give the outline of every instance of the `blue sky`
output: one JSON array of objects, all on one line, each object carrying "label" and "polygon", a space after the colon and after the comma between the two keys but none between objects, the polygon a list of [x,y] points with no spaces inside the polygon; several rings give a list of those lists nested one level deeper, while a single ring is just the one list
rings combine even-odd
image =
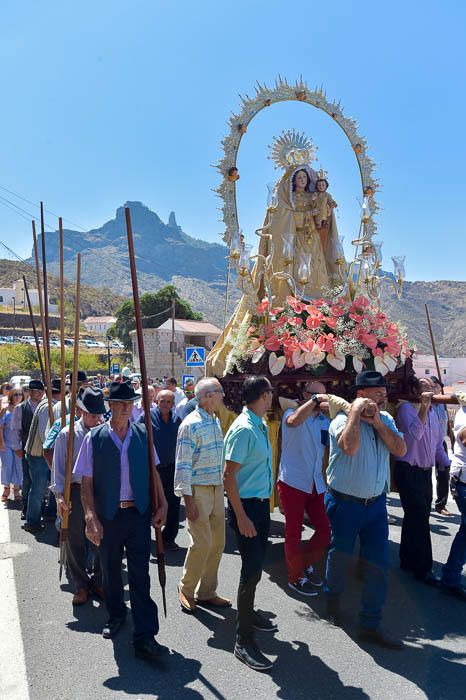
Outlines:
[{"label": "blue sky", "polygon": [[[222,230],[217,209],[220,203],[212,190],[218,183],[218,173],[211,167],[219,158],[228,115],[239,107],[238,93],[252,93],[255,80],[272,84],[279,73],[291,81],[303,74],[310,87],[323,83],[329,97],[340,99],[346,114],[358,120],[360,133],[368,139],[369,151],[378,164],[376,175],[381,180],[379,228],[385,255],[406,254],[408,279],[464,279],[466,72],[465,68],[466,10],[461,2],[370,2],[296,3],[268,0],[203,1],[115,0],[47,1],[3,4],[0,28],[0,63],[2,70],[0,185],[33,201],[44,200],[48,209],[86,228],[95,228],[114,216],[115,209],[127,200],[141,200],[166,220],[173,209],[181,226],[190,235],[214,241]],[[254,120],[240,146],[238,195],[240,224],[251,242],[264,214],[267,182],[277,176],[266,150],[274,135],[293,127],[305,131],[319,147],[319,159],[329,172],[330,190],[338,203],[338,224],[347,241],[356,233],[360,193],[355,157],[337,126],[324,114],[303,104],[285,103],[264,111]],[[26,257],[31,247],[30,223],[3,205],[0,198],[0,239]],[[0,195],[36,214],[36,209],[0,189]],[[48,214],[49,225],[56,227],[56,219]]]}]

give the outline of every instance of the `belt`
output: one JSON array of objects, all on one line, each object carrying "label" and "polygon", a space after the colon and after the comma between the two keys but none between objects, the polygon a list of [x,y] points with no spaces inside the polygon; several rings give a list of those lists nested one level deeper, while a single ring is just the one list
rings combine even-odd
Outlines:
[{"label": "belt", "polygon": [[243,498],[239,499],[243,502],[244,501],[248,501],[248,502],[252,501],[259,502],[269,502],[270,500],[270,498],[263,498],[251,497],[249,498]]},{"label": "belt", "polygon": [[347,494],[345,494],[328,487],[328,492],[333,496],[339,499],[353,502],[358,503],[363,505],[367,505],[373,502],[379,498],[381,494],[377,496],[372,497],[368,498],[362,498]]},{"label": "belt", "polygon": [[135,501],[133,500],[123,500],[125,501],[120,501],[119,506],[119,508],[124,509],[137,507],[135,505]]}]

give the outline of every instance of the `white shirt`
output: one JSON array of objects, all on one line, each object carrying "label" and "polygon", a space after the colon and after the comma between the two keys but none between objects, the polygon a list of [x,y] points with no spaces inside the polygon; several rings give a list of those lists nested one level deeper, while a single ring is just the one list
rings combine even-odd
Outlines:
[{"label": "white shirt", "polygon": [[177,386],[174,392],[174,404],[176,408],[180,402],[185,398],[185,395],[183,391],[178,387]]},{"label": "white shirt", "polygon": [[278,478],[281,482],[306,493],[311,493],[314,489],[319,495],[325,491],[326,487],[322,472],[324,450],[328,441],[329,419],[321,414],[308,417],[300,426],[292,427],[286,425],[286,419],[296,410],[291,408],[285,411],[282,421],[282,446]]},{"label": "white shirt", "polygon": [[461,407],[457,412],[455,418],[453,431],[455,436],[454,451],[453,457],[451,463],[450,472],[452,476],[457,476],[464,483],[466,483],[466,446],[462,444],[458,437],[460,432],[466,427],[466,407]]}]

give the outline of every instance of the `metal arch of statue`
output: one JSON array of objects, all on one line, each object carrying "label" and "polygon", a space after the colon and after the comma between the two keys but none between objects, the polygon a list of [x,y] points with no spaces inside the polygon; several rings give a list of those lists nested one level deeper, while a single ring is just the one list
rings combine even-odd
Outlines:
[{"label": "metal arch of statue", "polygon": [[237,157],[242,138],[246,134],[248,126],[257,114],[264,109],[276,103],[287,101],[297,101],[307,104],[323,111],[339,126],[349,140],[357,161],[361,179],[361,185],[363,194],[370,190],[372,195],[368,199],[371,217],[368,223],[368,232],[371,236],[377,231],[373,217],[380,211],[374,195],[380,184],[373,176],[375,163],[367,154],[367,144],[365,138],[358,134],[356,121],[344,115],[340,102],[329,101],[322,87],[310,90],[302,77],[293,86],[279,76],[273,89],[256,82],[255,97],[241,96],[242,108],[238,114],[232,114],[229,121],[230,129],[229,134],[222,140],[223,156],[215,166],[222,176],[222,181],[219,187],[214,190],[223,201],[222,211],[225,230],[222,237],[229,248],[232,236],[239,228],[236,198],[236,179],[229,174],[237,165]]}]

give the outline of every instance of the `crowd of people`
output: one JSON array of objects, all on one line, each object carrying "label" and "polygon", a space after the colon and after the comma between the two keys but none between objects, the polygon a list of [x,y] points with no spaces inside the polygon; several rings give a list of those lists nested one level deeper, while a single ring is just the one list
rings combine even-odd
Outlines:
[{"label": "crowd of people", "polygon": [[[154,662],[169,650],[157,641],[159,628],[157,607],[150,594],[151,527],[160,528],[166,553],[177,551],[181,499],[184,505],[189,544],[177,589],[182,612],[195,615],[197,607],[227,608],[233,604],[219,589],[219,573],[226,540],[226,520],[234,533],[241,560],[237,598],[237,619],[233,655],[254,670],[265,671],[273,665],[258,647],[256,632],[275,632],[278,627],[255,608],[255,594],[261,578],[267,548],[273,491],[277,487],[285,523],[284,564],[291,594],[305,598],[326,595],[326,616],[335,624],[341,624],[342,600],[349,564],[356,547],[363,581],[359,633],[362,640],[391,649],[403,649],[403,642],[387,633],[380,622],[388,593],[389,521],[386,503],[392,472],[404,512],[399,553],[400,565],[421,583],[436,587],[464,602],[466,591],[461,572],[466,561],[466,396],[460,395],[450,452],[447,448],[448,419],[445,406],[431,403],[440,386],[438,380],[420,379],[413,382],[414,402],[401,401],[393,418],[387,411],[387,383],[379,372],[363,371],[356,376],[352,404],[330,394],[320,381],[309,381],[302,389],[301,398],[284,410],[281,431],[281,452],[276,483],[266,417],[272,406],[274,390],[266,376],[245,377],[242,388],[243,408],[224,436],[218,416],[225,395],[221,383],[213,377],[189,382],[181,390],[173,377],[147,387],[153,441],[148,441],[139,379],[117,378],[92,384],[83,371],[77,372],[70,497],[65,499],[65,483],[70,427],[70,376],[65,387],[58,378],[50,382],[51,409],[42,380],[32,379],[27,387],[1,386],[0,447],[2,502],[20,507],[24,530],[34,535],[43,531],[47,519],[58,523],[67,515],[66,572],[75,589],[72,604],[77,607],[93,596],[104,601],[109,615],[102,632],[104,638],[113,638],[125,622],[128,611],[123,599],[122,560],[126,555],[135,655]],[[462,517],[440,579],[434,574],[429,520],[433,498],[432,473],[435,469],[437,481],[436,511],[447,518],[449,489]],[[302,542],[304,520],[313,527],[313,536]],[[155,470],[150,480],[149,444],[153,442]],[[62,422],[62,406],[68,415]]]}]

